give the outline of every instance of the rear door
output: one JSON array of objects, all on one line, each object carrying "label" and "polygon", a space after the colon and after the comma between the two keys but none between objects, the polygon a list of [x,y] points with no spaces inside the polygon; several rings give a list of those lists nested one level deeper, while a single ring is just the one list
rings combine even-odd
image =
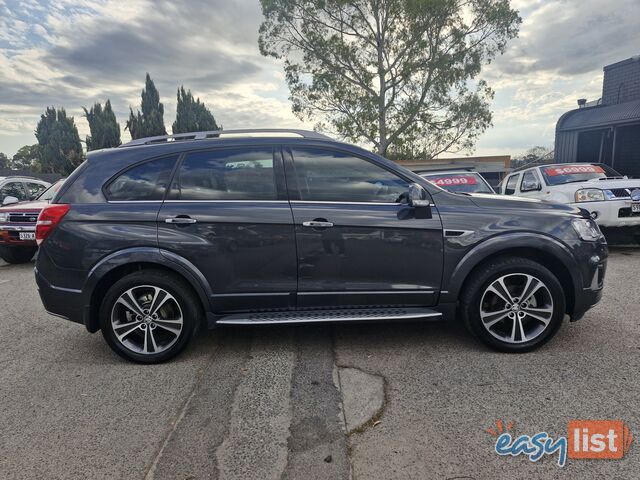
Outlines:
[{"label": "rear door", "polygon": [[228,312],[268,308],[286,308],[294,306],[296,286],[296,257],[292,213],[287,199],[280,147],[267,146],[223,148],[188,153],[181,159],[167,198],[161,208],[158,220],[158,237],[160,248],[178,254],[196,266],[205,277],[212,289],[215,312]]},{"label": "rear door", "polygon": [[437,301],[442,274],[443,250],[442,224],[436,210],[432,208],[432,218],[418,220],[413,209],[401,201],[401,196],[408,191],[409,181],[366,158],[327,148],[305,148],[294,147],[285,150],[285,164],[295,226],[298,261],[298,307],[309,307],[400,305],[433,306]]}]

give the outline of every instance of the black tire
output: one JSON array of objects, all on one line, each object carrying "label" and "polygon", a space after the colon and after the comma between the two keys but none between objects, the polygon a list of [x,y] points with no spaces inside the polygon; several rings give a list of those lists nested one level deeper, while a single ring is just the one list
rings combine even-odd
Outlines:
[{"label": "black tire", "polygon": [[[127,275],[117,281],[107,292],[100,307],[99,317],[102,334],[108,344],[118,355],[132,362],[150,364],[164,362],[176,356],[189,344],[200,322],[201,316],[201,306],[198,298],[187,283],[177,275],[158,270],[144,270]],[[144,289],[144,286],[159,287],[174,297],[182,317],[182,324],[181,331],[172,345],[158,353],[140,353],[128,347],[117,338],[112,321],[112,315],[117,315],[116,304],[121,308],[121,304],[117,303],[119,298],[130,289]],[[147,334],[146,329],[134,333],[137,337]],[[149,323],[146,328],[150,328],[153,324]],[[155,320],[159,323],[163,320]],[[163,328],[157,331],[162,332]],[[147,308],[151,308],[147,303]]]},{"label": "black tire", "polygon": [[0,249],[0,257],[6,262],[12,264],[22,264],[30,262],[34,256],[37,251],[37,247],[12,247],[2,246]]},{"label": "black tire", "polygon": [[[563,288],[556,276],[544,266],[528,259],[516,257],[503,257],[493,261],[474,272],[465,286],[460,301],[460,313],[467,329],[484,343],[493,349],[504,352],[519,353],[530,351],[539,347],[551,339],[560,327],[564,318],[566,306],[565,295]],[[544,284],[547,288],[537,295],[551,296],[553,303],[549,308],[552,312],[545,328],[543,323],[529,317],[525,319],[537,329],[544,329],[528,342],[525,335],[524,340],[518,328],[518,343],[501,340],[492,334],[482,321],[480,310],[484,294],[493,283],[506,275],[514,275],[507,278],[518,278],[517,274],[533,276]],[[501,320],[493,327],[508,332],[508,327],[516,329],[515,318]]]}]

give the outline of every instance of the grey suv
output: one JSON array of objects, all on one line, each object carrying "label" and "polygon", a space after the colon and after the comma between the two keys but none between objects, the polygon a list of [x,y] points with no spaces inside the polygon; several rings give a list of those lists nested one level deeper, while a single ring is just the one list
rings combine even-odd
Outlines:
[{"label": "grey suv", "polygon": [[471,332],[492,348],[509,352],[527,352],[554,336],[566,313],[575,321],[601,299],[608,247],[598,228],[584,211],[563,205],[534,200],[448,192],[392,162],[357,147],[338,142],[312,131],[255,130],[185,134],[141,139],[117,148],[89,153],[88,160],[71,175],[38,220],[36,237],[41,246],[36,265],[36,277],[44,307],[51,313],[85,325],[89,332],[100,331],[116,353],[132,361],[151,363],[170,359],[185,347],[200,327],[321,322],[431,320],[459,316]]}]

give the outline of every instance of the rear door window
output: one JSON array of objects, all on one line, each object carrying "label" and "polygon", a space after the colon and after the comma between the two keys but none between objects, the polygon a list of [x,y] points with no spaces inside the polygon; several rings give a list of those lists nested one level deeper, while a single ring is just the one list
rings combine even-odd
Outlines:
[{"label": "rear door window", "polygon": [[29,199],[33,200],[39,196],[43,191],[47,189],[48,188],[44,185],[38,183],[28,182],[26,183]]},{"label": "rear door window", "polygon": [[259,148],[248,148],[226,149],[190,153],[182,162],[177,178],[173,185],[170,198],[174,199],[196,201],[277,200],[277,193],[273,153],[273,149],[269,147]]},{"label": "rear door window", "polygon": [[137,165],[127,170],[115,178],[107,187],[105,192],[106,196],[109,201],[154,201],[163,199],[178,155],[165,157],[145,162]]}]

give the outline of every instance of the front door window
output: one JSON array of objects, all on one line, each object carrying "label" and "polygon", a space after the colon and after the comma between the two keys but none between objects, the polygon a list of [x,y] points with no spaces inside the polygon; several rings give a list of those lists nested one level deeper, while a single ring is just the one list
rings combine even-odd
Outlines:
[{"label": "front door window", "polygon": [[318,149],[295,149],[293,153],[295,160],[295,169],[301,200],[308,201],[326,201],[380,203],[397,203],[408,189],[408,182],[381,167],[361,158],[344,153]]}]

